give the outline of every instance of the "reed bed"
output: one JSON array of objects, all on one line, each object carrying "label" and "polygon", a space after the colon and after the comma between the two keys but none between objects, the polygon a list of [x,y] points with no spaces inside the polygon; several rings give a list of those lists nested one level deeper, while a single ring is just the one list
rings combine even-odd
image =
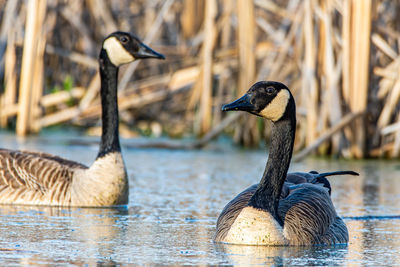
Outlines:
[{"label": "reed bed", "polygon": [[298,128],[295,147],[299,160],[310,153],[356,158],[400,156],[400,25],[398,21],[400,5],[397,1],[381,0],[329,0],[325,1],[307,0],[284,0],[280,1],[258,0],[212,0],[148,1],[74,0],[68,1],[52,0],[0,1],[0,78],[3,82],[0,101],[0,127],[14,127],[19,136],[37,132],[44,127],[63,124],[98,127],[100,118],[99,79],[97,68],[97,54],[104,36],[118,29],[135,33],[157,50],[165,54],[168,60],[162,62],[156,61],[136,62],[120,69],[119,102],[122,135],[135,136],[137,132],[157,136],[163,133],[173,137],[179,137],[194,134],[202,138],[188,148],[200,147],[223,131],[233,135],[236,142],[248,146],[258,146],[262,140],[269,137],[269,127],[265,127],[263,120],[245,115],[221,114],[220,105],[242,95],[252,83],[258,80],[275,80],[284,82],[291,88],[297,103]]}]

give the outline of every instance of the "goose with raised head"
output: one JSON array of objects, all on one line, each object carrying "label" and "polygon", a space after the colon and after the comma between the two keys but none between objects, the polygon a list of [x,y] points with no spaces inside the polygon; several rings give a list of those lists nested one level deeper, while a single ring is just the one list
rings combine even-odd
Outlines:
[{"label": "goose with raised head", "polygon": [[164,59],[163,55],[156,52],[144,44],[135,36],[129,33],[121,32],[114,32],[104,39],[99,56],[99,64],[101,83],[102,127],[102,133],[99,151],[94,163],[89,167],[82,164],[45,153],[0,149],[0,204],[46,205],[55,206],[66,206],[93,207],[123,205],[128,204],[128,178],[120,147],[118,123],[119,123],[117,96],[117,85],[118,71],[120,66],[138,59],[153,58]]},{"label": "goose with raised head", "polygon": [[336,212],[330,196],[331,188],[326,176],[347,174],[359,175],[351,171],[320,173],[313,171],[306,173],[300,172],[287,174],[292,155],[296,126],[296,110],[294,98],[288,88],[283,83],[268,81],[262,81],[254,84],[245,95],[233,102],[222,107],[223,111],[238,110],[245,111],[272,121],[271,143],[266,167],[260,183],[247,188],[227,204],[218,218],[214,241],[228,243],[254,245],[311,245],[322,244],[326,245],[348,243],[348,231],[346,225]]}]

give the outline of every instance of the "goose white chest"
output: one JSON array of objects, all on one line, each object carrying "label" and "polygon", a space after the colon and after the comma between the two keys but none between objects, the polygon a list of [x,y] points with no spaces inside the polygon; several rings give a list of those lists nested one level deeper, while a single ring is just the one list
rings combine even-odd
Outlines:
[{"label": "goose white chest", "polygon": [[251,207],[244,207],[232,225],[223,242],[235,244],[252,245],[287,245],[287,241],[284,236],[282,228],[272,215],[267,212]]},{"label": "goose white chest", "polygon": [[107,206],[127,204],[128,200],[128,182],[127,175],[123,159],[120,152],[114,152],[97,159],[89,169],[76,172],[74,177],[74,181],[72,187],[73,201],[72,206]]}]

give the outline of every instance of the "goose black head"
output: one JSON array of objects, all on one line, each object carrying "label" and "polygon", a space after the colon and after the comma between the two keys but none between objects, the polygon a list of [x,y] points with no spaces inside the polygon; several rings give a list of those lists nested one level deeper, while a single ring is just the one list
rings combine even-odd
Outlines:
[{"label": "goose black head", "polygon": [[138,37],[137,37],[132,34],[124,32],[114,32],[104,39],[102,47],[105,51],[112,64],[118,67],[122,65],[133,61],[137,59],[152,58],[165,59],[164,55],[161,54],[155,51],[140,41]]},{"label": "goose black head", "polygon": [[261,81],[256,83],[240,98],[229,104],[224,105],[222,108],[223,111],[232,111],[239,110],[244,111],[272,120],[273,122],[277,121],[283,117],[287,110],[287,108],[290,102],[294,102],[293,98],[288,88],[283,84],[279,82],[267,81]]}]

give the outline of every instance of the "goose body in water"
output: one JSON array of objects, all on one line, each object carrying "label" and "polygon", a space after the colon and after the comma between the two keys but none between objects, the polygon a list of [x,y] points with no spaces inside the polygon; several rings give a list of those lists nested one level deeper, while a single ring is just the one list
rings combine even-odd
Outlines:
[{"label": "goose body in water", "polygon": [[253,85],[244,96],[233,102],[222,107],[223,111],[236,110],[242,110],[263,117],[272,121],[272,129],[270,151],[265,170],[260,183],[252,186],[243,191],[225,206],[218,219],[214,241],[236,244],[257,245],[311,245],[322,244],[327,245],[348,243],[348,231],[344,222],[337,214],[330,197],[331,188],[326,176],[347,174],[358,175],[357,173],[350,171],[323,173],[319,174],[314,171],[307,173],[300,172],[287,174],[292,154],[295,135],[296,121],[295,101],[289,89],[283,84],[278,82],[262,81]]},{"label": "goose body in water", "polygon": [[99,57],[99,63],[101,82],[102,128],[102,134],[99,152],[95,161],[90,167],[53,155],[38,152],[14,151],[0,148],[0,204],[46,205],[55,206],[68,206],[91,207],[122,205],[128,204],[128,178],[119,143],[117,89],[118,70],[120,66],[138,59],[153,58],[164,59],[164,56],[156,52],[144,44],[134,35],[123,32],[114,32],[104,39]]}]

